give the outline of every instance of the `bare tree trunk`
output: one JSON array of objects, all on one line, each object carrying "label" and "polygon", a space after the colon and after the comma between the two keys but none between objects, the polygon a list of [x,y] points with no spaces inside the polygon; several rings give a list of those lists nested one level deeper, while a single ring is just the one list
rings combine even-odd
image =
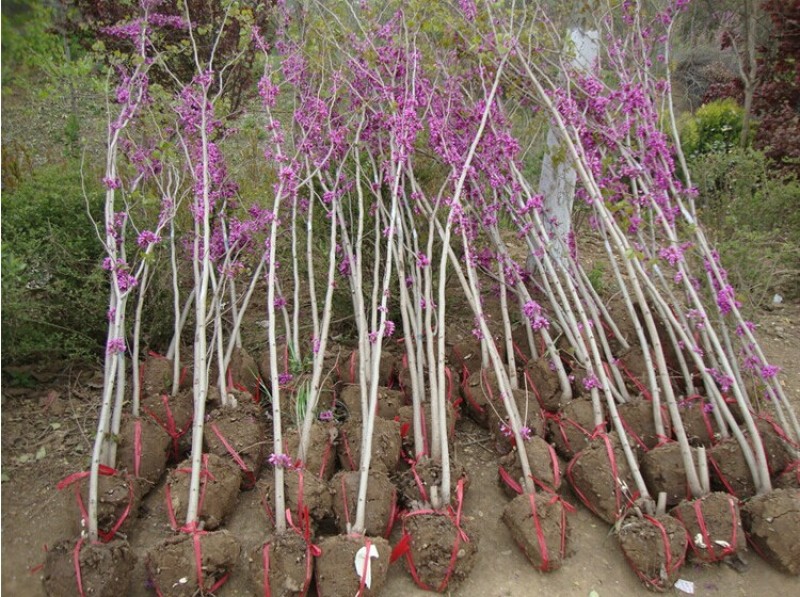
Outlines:
[{"label": "bare tree trunk", "polygon": [[[548,249],[552,259],[557,263],[564,263],[568,253],[568,244],[571,227],[571,213],[574,199],[577,176],[566,151],[562,150],[556,133],[551,126],[547,136],[547,149],[543,161],[539,185],[539,192],[544,198],[544,206],[546,217],[544,224],[548,234]],[[575,50],[572,66],[578,69],[589,71],[596,59],[599,45],[599,34],[596,30],[571,29],[570,38]],[[528,269],[532,270],[532,264],[529,259]]]},{"label": "bare tree trunk", "polygon": [[744,55],[740,57],[740,65],[742,78],[744,85],[744,110],[740,140],[740,147],[746,147],[750,141],[751,119],[757,69],[755,40],[756,34],[756,8],[752,0],[743,0],[743,22],[744,45],[743,49]]}]

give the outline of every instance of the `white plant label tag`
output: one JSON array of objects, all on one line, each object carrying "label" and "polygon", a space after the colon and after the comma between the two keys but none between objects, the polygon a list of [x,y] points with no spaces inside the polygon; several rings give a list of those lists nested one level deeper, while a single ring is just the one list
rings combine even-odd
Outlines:
[{"label": "white plant label tag", "polygon": [[359,549],[355,555],[354,566],[357,574],[359,578],[364,578],[364,584],[368,590],[371,586],[371,558],[379,559],[379,553],[375,546],[370,544],[369,547],[365,546]]}]

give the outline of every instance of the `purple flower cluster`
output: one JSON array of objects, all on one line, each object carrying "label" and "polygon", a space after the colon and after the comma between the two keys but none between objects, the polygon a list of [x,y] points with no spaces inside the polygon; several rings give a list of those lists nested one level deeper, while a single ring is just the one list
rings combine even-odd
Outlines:
[{"label": "purple flower cluster", "polygon": [[269,456],[268,461],[273,467],[278,468],[291,469],[293,468],[293,464],[290,456],[286,454],[279,454],[273,453]]},{"label": "purple flower cluster", "polygon": [[542,313],[542,308],[540,304],[535,301],[527,301],[523,307],[523,313],[528,320],[532,328],[537,331],[548,328],[549,326],[549,321]]}]

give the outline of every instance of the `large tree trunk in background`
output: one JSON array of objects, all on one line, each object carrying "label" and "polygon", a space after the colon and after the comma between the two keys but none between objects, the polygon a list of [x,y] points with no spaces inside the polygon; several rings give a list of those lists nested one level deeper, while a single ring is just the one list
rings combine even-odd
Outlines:
[{"label": "large tree trunk in background", "polygon": [[741,147],[746,147],[750,139],[751,117],[757,71],[756,49],[755,45],[756,31],[756,8],[752,0],[743,0],[743,9],[744,55],[740,57],[742,78],[744,85],[744,110],[740,140]]},{"label": "large tree trunk in background", "polygon": [[[562,150],[557,134],[551,126],[547,136],[547,149],[543,161],[539,186],[539,193],[544,196],[545,226],[549,235],[549,249],[551,257],[559,263],[568,256],[568,244],[571,227],[571,213],[574,200],[576,181],[576,173],[565,151]],[[599,34],[596,30],[571,29],[570,39],[575,49],[575,55],[572,61],[572,66],[578,69],[588,71],[593,65],[598,55],[599,43]]]}]

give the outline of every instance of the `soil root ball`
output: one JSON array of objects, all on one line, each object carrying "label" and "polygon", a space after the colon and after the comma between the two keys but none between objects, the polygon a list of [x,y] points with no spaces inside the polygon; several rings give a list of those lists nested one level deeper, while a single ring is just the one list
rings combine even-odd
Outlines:
[{"label": "soil root ball", "polygon": [[[372,537],[336,535],[323,539],[319,544],[321,554],[316,563],[315,578],[319,597],[336,597],[356,595],[360,597],[368,597],[379,595],[386,582],[391,553],[390,545],[385,539]],[[355,565],[357,553],[365,547],[364,556],[369,552],[370,558],[364,558],[357,573]],[[367,580],[371,581],[367,587]]]},{"label": "soil root ball", "polygon": [[755,484],[740,445],[733,436],[722,440],[707,452],[712,475],[712,488],[721,491],[726,491],[734,495],[741,500],[754,496],[756,492]]},{"label": "soil root ball", "polygon": [[194,409],[192,391],[190,389],[181,392],[175,396],[169,396],[165,393],[158,395],[148,396],[142,401],[141,408],[142,413],[161,427],[169,436],[171,440],[170,458],[175,462],[179,461],[188,444]]},{"label": "soil root ball", "polygon": [[146,495],[161,478],[165,470],[171,441],[169,435],[151,419],[143,418],[132,419],[126,416],[122,421],[117,450],[117,467],[121,470],[125,470],[139,481],[142,489],[142,496]]},{"label": "soil root ball", "polygon": [[[400,435],[400,426],[398,422],[375,417],[374,424],[374,431],[371,444],[372,451],[370,463],[370,469],[390,473],[396,470],[400,458],[402,439]],[[362,423],[358,421],[349,421],[341,427],[340,442],[338,448],[338,455],[341,466],[345,470],[359,470],[361,459],[361,445]]]},{"label": "soil root ball", "polygon": [[478,537],[469,527],[469,523],[454,511],[450,510],[443,512],[428,510],[408,512],[403,518],[403,541],[407,541],[405,564],[415,583],[421,588],[428,591],[442,592],[454,589],[468,576],[474,566],[478,547]]},{"label": "soil root ball", "polygon": [[[301,469],[286,469],[284,473],[284,491],[285,505],[295,519],[301,520],[307,510],[312,521],[316,523],[333,515],[332,502],[332,493],[327,482]],[[259,482],[257,491],[263,496],[270,513],[274,512],[275,497],[274,484],[274,478],[272,474],[268,479]]]},{"label": "soil root ball", "polygon": [[[667,493],[667,506],[675,506],[683,500],[691,497],[686,478],[686,472],[678,442],[670,442],[646,452],[642,457],[642,475],[652,496],[663,492]],[[697,462],[696,449],[691,449],[693,461]]]},{"label": "soil root ball", "polygon": [[[413,416],[413,406],[408,405],[400,408],[396,419],[399,423],[403,450],[406,455],[413,458],[416,452]],[[431,451],[430,441],[431,431],[431,403],[424,403],[421,410],[421,431],[423,443],[422,451],[428,455]],[[452,403],[447,403],[445,408],[446,412],[446,425],[448,443],[452,451],[456,422],[459,415]]]},{"label": "soil root ball", "polygon": [[567,467],[567,479],[578,497],[588,509],[610,524],[614,524],[627,508],[638,497],[634,480],[630,469],[615,433],[598,435],[587,448],[576,454]]},{"label": "soil root ball", "polygon": [[482,369],[469,375],[462,385],[461,390],[465,408],[468,415],[480,426],[489,429],[492,411],[503,411],[502,399],[495,371],[491,369]]},{"label": "soil root ball", "polygon": [[[137,558],[127,542],[122,540],[115,540],[108,543],[91,543],[83,539],[68,539],[55,544],[47,553],[43,571],[43,582],[45,593],[51,597],[66,597],[80,594],[77,573],[80,572],[80,584],[84,594],[99,597],[117,597],[128,594],[130,582]],[[78,553],[78,565],[76,566],[75,557]]]},{"label": "soil root ball", "polygon": [[745,549],[746,545],[745,535],[742,527],[738,502],[734,497],[726,493],[715,492],[698,499],[683,501],[671,511],[671,515],[683,523],[687,531],[692,555],[695,560],[709,563],[718,562]]},{"label": "soil root ball", "polygon": [[[201,530],[193,534],[184,534],[169,538],[148,552],[145,561],[148,577],[159,594],[165,597],[189,597],[199,593],[214,593],[227,579],[231,571],[239,559],[241,547],[232,534],[225,530],[209,533]],[[197,560],[201,562],[201,569],[197,570]]]},{"label": "soil root ball", "polygon": [[[541,438],[535,436],[524,443],[527,456],[533,478],[536,485],[549,489],[556,492],[561,488],[563,467],[553,447]],[[516,448],[513,451],[499,459],[498,473],[501,487],[508,497],[513,498],[523,493],[522,478],[522,469]]]},{"label": "soil root ball", "polygon": [[741,511],[743,525],[750,543],[756,552],[777,569],[792,575],[800,575],[800,489],[777,489],[771,492],[753,498],[744,504]]},{"label": "soil root ball", "polygon": [[313,577],[314,557],[319,554],[319,549],[305,537],[293,530],[270,537],[261,545],[254,548],[248,556],[248,566],[254,595],[270,595],[274,597],[294,597],[306,595]]},{"label": "soil root ball", "polygon": [[[528,429],[528,433],[542,438],[546,437],[546,420],[533,393],[520,389],[514,389],[512,394],[522,421],[522,426]],[[506,454],[512,450],[514,442],[510,424],[504,409],[501,404],[498,412],[491,411],[489,418],[489,428],[495,439],[495,447],[500,454]]]},{"label": "soil root ball", "polygon": [[[377,471],[371,471],[368,476],[365,515],[365,533],[369,536],[377,536],[388,537],[391,532],[397,513],[397,490],[385,473]],[[330,483],[330,487],[333,494],[333,509],[340,532],[345,533],[349,531],[349,525],[353,523],[355,519],[360,480],[360,473],[356,471],[342,471],[335,476]]]},{"label": "soil root ball", "polygon": [[542,357],[535,360],[531,360],[525,365],[524,374],[527,387],[532,389],[542,409],[549,412],[557,412],[562,405],[561,399],[562,395],[562,391],[557,373],[550,366],[550,361],[546,358]]},{"label": "soil root ball", "polygon": [[668,515],[661,515],[654,517],[647,515],[640,517],[632,515],[622,520],[618,532],[618,537],[624,556],[646,588],[658,592],[666,591],[674,585],[685,559],[688,541],[686,530],[678,520]]},{"label": "soil root ball", "polygon": [[536,494],[521,494],[514,498],[506,507],[503,513],[503,521],[508,528],[514,540],[535,568],[544,572],[554,571],[561,567],[564,559],[570,555],[569,528],[567,521],[567,514],[572,508],[557,495],[549,492],[540,492]]},{"label": "soil root ball", "polygon": [[[240,482],[240,474],[229,462],[213,454],[204,454],[200,477],[200,500],[198,517],[204,524],[205,528],[211,530],[216,529],[235,508],[239,494]],[[188,505],[189,487],[191,476],[191,461],[187,460],[168,473],[166,490],[167,508],[171,524],[175,530],[186,517]]]},{"label": "soil root ball", "polygon": [[647,400],[636,400],[618,406],[619,416],[627,433],[633,440],[638,448],[647,451],[655,448],[671,436],[672,431],[667,409],[663,404],[660,409],[661,417],[664,427],[664,437],[657,434],[653,412],[653,403]]},{"label": "soil root ball", "polygon": [[[337,470],[336,448],[339,432],[337,426],[333,423],[316,422],[312,424],[305,461],[301,463],[302,468],[310,474],[326,481],[330,480]],[[284,449],[295,463],[299,462],[300,458],[299,454],[300,430],[296,429],[287,432],[284,438]]]},{"label": "soil root ball", "polygon": [[[132,526],[137,516],[141,498],[142,485],[128,474],[101,465],[98,478],[97,511],[97,522],[99,538],[107,542],[114,538],[118,532],[127,532]],[[86,512],[89,502],[89,493],[90,471],[72,474],[58,483],[57,489],[75,493],[73,505],[77,530],[86,518]]]},{"label": "soil root ball", "polygon": [[599,430],[595,429],[594,418],[594,411],[590,400],[578,399],[567,403],[556,413],[545,412],[545,416],[548,423],[548,429],[553,445],[562,457],[569,460],[590,443],[596,432],[605,430],[605,424]]},{"label": "soil root ball", "polygon": [[266,425],[257,406],[245,403],[232,408],[220,408],[209,413],[204,429],[204,440],[208,452],[226,460],[241,471],[241,489],[250,489],[254,487],[264,461],[266,449],[265,443]]},{"label": "soil root ball", "polygon": [[[441,463],[434,461],[427,457],[423,457],[415,461],[411,461],[409,469],[403,471],[394,477],[400,496],[401,504],[408,509],[419,509],[424,505],[430,504],[433,498],[432,487],[441,487],[442,469]],[[465,468],[451,460],[450,465],[450,496],[457,496],[459,483],[462,487],[461,491],[465,493],[469,488],[470,482]]]}]

